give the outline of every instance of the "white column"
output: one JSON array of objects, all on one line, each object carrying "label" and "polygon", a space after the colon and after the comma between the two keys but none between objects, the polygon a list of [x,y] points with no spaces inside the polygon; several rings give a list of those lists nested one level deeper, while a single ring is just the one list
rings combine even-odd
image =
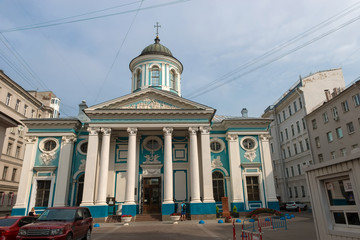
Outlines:
[{"label": "white column", "polygon": [[129,134],[128,145],[128,149],[127,170],[127,178],[126,185],[125,200],[125,204],[135,204],[135,196],[134,198],[135,192],[135,186],[136,166],[136,140],[137,128],[128,128],[127,130]]},{"label": "white column", "polygon": [[227,142],[228,140],[229,152],[230,174],[231,183],[232,197],[231,202],[244,202],[243,197],[243,190],[241,169],[240,164],[240,152],[239,148],[238,135],[234,134],[229,134],[226,136]]},{"label": "white column", "polygon": [[82,201],[80,205],[83,206],[89,206],[94,205],[94,197],[96,178],[97,161],[98,155],[98,144],[99,140],[98,137],[98,133],[100,130],[100,128],[91,127],[87,129],[89,133],[88,148],[85,171],[84,186]]},{"label": "white column", "polygon": [[199,170],[198,150],[197,141],[197,132],[198,128],[196,127],[190,127],[189,129],[190,141],[190,161],[191,191],[191,203],[201,203],[200,196],[200,191]]},{"label": "white column", "polygon": [[[35,160],[36,150],[36,143],[38,138],[36,137],[31,136],[26,138],[25,137],[26,142],[24,158],[22,168],[17,196],[16,203],[14,207],[15,208],[27,208],[28,204],[29,197],[32,180],[33,174],[33,168]],[[25,211],[26,215],[28,211]]]},{"label": "white column", "polygon": [[206,203],[211,203],[215,202],[214,199],[213,194],[212,173],[211,163],[210,142],[210,135],[209,133],[211,128],[209,127],[200,127],[201,137],[201,152],[202,160],[201,158],[202,164],[202,172],[203,198],[203,202]]},{"label": "white column", "polygon": [[111,128],[101,128],[101,132],[103,133],[102,142],[101,154],[100,161],[99,183],[98,188],[98,192],[97,196],[96,205],[107,205],[106,202],[106,196],[107,186],[109,167],[109,158],[110,140]]},{"label": "white column", "polygon": [[265,184],[266,193],[264,194],[266,197],[267,202],[278,202],[276,195],[275,185],[274,180],[272,164],[271,153],[270,155],[269,135],[260,135],[260,140],[262,156],[262,162],[264,174],[264,178]]},{"label": "white column", "polygon": [[164,204],[174,203],[173,198],[173,177],[172,156],[172,134],[173,128],[163,128],[164,134],[164,200]]},{"label": "white column", "polygon": [[62,139],[60,154],[59,158],[59,162],[57,174],[55,193],[53,206],[56,207],[67,206],[69,187],[70,176],[72,161],[72,157],[75,139],[77,138],[73,135],[69,136],[63,136]]}]

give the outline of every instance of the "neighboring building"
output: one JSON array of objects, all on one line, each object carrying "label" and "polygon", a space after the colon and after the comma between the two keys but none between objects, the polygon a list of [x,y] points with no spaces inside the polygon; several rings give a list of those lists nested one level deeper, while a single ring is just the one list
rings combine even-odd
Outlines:
[{"label": "neighboring building", "polygon": [[360,233],[360,143],[360,80],[341,92],[336,90],[331,94],[325,91],[327,98],[325,102],[306,116],[313,157],[315,165],[311,166],[306,169],[306,174],[309,185],[317,234],[319,239],[360,239]]},{"label": "neighboring building", "polygon": [[[12,122],[11,124],[6,124],[1,128],[0,145],[2,151],[0,163],[0,216],[11,212],[11,209],[15,202],[22,165],[25,148],[25,143],[24,134],[27,130],[21,122],[22,119],[29,118],[48,117],[53,116],[54,110],[48,106],[50,105],[37,99],[11,79],[2,71],[0,69],[0,107],[1,123]],[[46,93],[57,98],[50,91]]]},{"label": "neighboring building", "polygon": [[331,70],[318,72],[304,78],[300,78],[280,99],[266,109],[262,117],[274,119],[270,126],[271,140],[270,138],[271,155],[273,163],[276,189],[278,199],[282,202],[291,201],[301,201],[305,203],[310,204],[309,192],[307,188],[307,184],[303,167],[312,164],[312,160],[307,127],[304,117],[311,112],[314,107],[325,100],[324,90],[337,88],[344,88],[345,84],[341,69],[335,69]]},{"label": "neighboring building", "polygon": [[279,208],[275,193],[267,130],[271,120],[262,118],[248,118],[245,108],[241,117],[215,116],[215,109],[186,99],[181,97],[181,76],[183,69],[182,63],[173,56],[169,49],[159,43],[160,39],[156,36],[155,43],[148,46],[130,64],[132,93],[91,107],[83,101],[80,105],[79,118],[67,119],[31,119],[24,121],[29,130],[24,163],[24,170],[21,175],[19,195],[12,215],[24,215],[34,206],[38,214],[48,206],[88,206],[94,218],[103,219],[114,213],[114,203],[116,211],[134,216],[148,214],[154,214],[166,220],[176,210],[176,204],[185,201],[188,205],[187,211],[191,219],[216,218],[216,204],[221,204],[221,197],[228,197],[230,211],[235,205],[238,211],[249,211],[259,207]]}]

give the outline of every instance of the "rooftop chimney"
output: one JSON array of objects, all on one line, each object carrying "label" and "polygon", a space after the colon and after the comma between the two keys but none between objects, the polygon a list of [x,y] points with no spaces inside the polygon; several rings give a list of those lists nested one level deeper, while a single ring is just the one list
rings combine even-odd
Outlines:
[{"label": "rooftop chimney", "polygon": [[248,116],[248,110],[245,108],[243,108],[241,112],[242,116],[242,117],[247,118]]},{"label": "rooftop chimney", "polygon": [[90,120],[83,110],[87,108],[88,108],[88,107],[85,100],[81,100],[83,101],[79,104],[79,108],[78,119],[82,122],[89,122]]},{"label": "rooftop chimney", "polygon": [[325,89],[327,90],[323,90],[325,91],[326,101],[329,101],[331,99],[331,95],[329,90]]}]

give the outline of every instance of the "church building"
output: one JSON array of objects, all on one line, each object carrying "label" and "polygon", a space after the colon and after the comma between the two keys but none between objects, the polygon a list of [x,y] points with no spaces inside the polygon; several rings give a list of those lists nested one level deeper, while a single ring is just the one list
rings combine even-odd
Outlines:
[{"label": "church building", "polygon": [[130,62],[131,80],[131,93],[90,107],[83,101],[80,105],[79,116],[75,118],[31,119],[22,120],[27,127],[25,154],[16,203],[12,211],[12,215],[26,215],[33,206],[38,214],[46,208],[54,206],[85,206],[89,208],[94,218],[105,219],[116,212],[134,217],[147,214],[159,214],[164,221],[170,219],[170,214],[178,211],[177,205],[185,200],[189,219],[205,219],[216,218],[216,205],[221,209],[221,197],[227,197],[230,212],[235,206],[238,212],[250,211],[259,207],[280,208],[276,197],[270,151],[268,126],[272,120],[263,118],[252,118],[247,116],[247,110],[243,109],[241,117],[215,116],[216,109],[181,97],[181,75],[183,71],[183,64],[174,57],[170,50],[161,44],[158,35],[154,43],[144,48],[142,52]]}]

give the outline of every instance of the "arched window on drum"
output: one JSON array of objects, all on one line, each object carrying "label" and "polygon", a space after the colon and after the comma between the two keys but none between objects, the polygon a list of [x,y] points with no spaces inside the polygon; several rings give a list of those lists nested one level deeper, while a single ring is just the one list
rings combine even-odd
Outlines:
[{"label": "arched window on drum", "polygon": [[214,200],[217,202],[221,202],[221,198],[225,196],[224,178],[223,174],[219,171],[214,171],[212,174],[213,186],[213,190]]},{"label": "arched window on drum", "polygon": [[176,74],[174,70],[171,70],[170,73],[170,88],[172,89],[176,89]]},{"label": "arched window on drum", "polygon": [[141,70],[138,69],[136,73],[136,87],[138,90],[141,86],[142,74]]}]

